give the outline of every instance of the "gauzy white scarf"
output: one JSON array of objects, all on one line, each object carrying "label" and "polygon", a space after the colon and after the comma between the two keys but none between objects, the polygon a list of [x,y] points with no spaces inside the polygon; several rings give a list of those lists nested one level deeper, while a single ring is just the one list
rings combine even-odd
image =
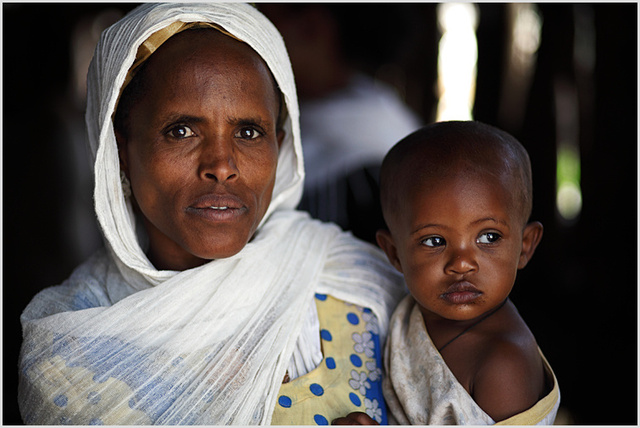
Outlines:
[{"label": "gauzy white scarf", "polygon": [[[381,337],[384,341],[389,315],[405,291],[401,280],[378,249],[363,243],[334,227],[310,219],[306,214],[294,211],[302,190],[304,175],[298,126],[298,106],[290,63],[281,37],[269,21],[248,4],[143,4],[103,33],[89,71],[87,119],[90,144],[95,157],[95,207],[108,248],[81,265],[64,284],[44,290],[35,297],[22,315],[24,340],[20,360],[19,405],[26,424],[269,424],[279,389],[314,293],[324,293],[372,309],[380,321]],[[153,33],[175,22],[211,22],[250,45],[266,62],[284,95],[288,114],[285,126],[286,136],[279,153],[273,200],[255,236],[239,254],[181,272],[156,270],[145,255],[136,236],[134,213],[122,192],[112,116],[122,84],[141,44]]]}]

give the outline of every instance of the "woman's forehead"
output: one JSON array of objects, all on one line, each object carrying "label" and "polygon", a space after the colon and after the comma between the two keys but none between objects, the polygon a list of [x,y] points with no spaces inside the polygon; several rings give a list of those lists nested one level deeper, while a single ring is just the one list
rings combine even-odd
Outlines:
[{"label": "woman's forehead", "polygon": [[151,72],[146,71],[147,77],[158,74],[164,74],[166,78],[195,79],[199,77],[194,73],[201,71],[208,75],[219,73],[228,73],[232,69],[232,74],[238,77],[238,82],[250,75],[252,79],[263,79],[274,89],[273,94],[278,96],[277,85],[267,65],[260,55],[249,46],[243,42],[228,36],[213,28],[203,28],[183,31],[167,40],[148,60],[147,68],[152,68]]},{"label": "woman's forehead", "polygon": [[228,36],[213,28],[187,30],[177,34],[169,39],[150,57],[149,62],[157,62],[161,59],[168,59],[176,61],[178,66],[183,65],[179,62],[194,61],[200,58],[213,58],[219,64],[233,62],[236,67],[245,64],[254,66],[259,64],[268,70],[266,63],[252,48],[243,42]]}]

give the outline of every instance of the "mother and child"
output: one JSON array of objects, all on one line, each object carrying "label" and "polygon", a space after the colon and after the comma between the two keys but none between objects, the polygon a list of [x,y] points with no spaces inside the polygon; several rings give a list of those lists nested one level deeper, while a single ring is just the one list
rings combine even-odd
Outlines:
[{"label": "mother and child", "polygon": [[64,283],[38,292],[24,311],[18,401],[25,424],[208,425],[371,423],[552,423],[560,399],[556,379],[508,297],[518,269],[526,265],[542,235],[542,225],[527,222],[531,207],[531,181],[527,155],[512,137],[476,122],[435,124],[408,137],[389,153],[382,176],[383,206],[389,230],[378,233],[381,250],[295,209],[302,193],[304,174],[295,83],[286,49],[277,29],[251,5],[238,3],[141,4],[102,34],[89,70],[86,122],[94,167],[96,215],[106,246],[78,267]]}]

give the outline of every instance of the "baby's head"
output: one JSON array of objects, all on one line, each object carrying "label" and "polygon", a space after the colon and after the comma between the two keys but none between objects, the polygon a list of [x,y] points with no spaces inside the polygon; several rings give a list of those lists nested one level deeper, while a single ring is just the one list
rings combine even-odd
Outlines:
[{"label": "baby's head", "polygon": [[381,200],[384,217],[389,230],[377,232],[378,242],[396,268],[403,272],[410,291],[426,311],[450,319],[470,319],[480,315],[503,301],[511,291],[517,271],[525,266],[542,236],[542,224],[528,222],[532,207],[532,186],[530,160],[525,149],[517,140],[505,132],[481,123],[469,121],[438,122],[422,128],[397,143],[385,157],[381,172]]},{"label": "baby's head", "polygon": [[505,185],[512,198],[513,209],[519,211],[524,227],[532,211],[532,188],[531,169],[529,157],[525,149],[515,138],[503,131],[480,122],[466,121],[440,122],[426,126],[405,137],[392,148],[384,159],[381,175],[381,198],[385,219],[389,223],[397,213],[405,198],[410,197],[409,190],[424,182],[441,182],[461,176],[473,176],[479,178],[486,174],[499,178]]}]

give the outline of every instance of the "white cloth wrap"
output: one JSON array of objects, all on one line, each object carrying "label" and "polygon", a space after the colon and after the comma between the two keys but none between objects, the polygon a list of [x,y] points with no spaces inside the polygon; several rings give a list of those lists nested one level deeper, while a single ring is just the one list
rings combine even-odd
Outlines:
[{"label": "white cloth wrap", "polygon": [[[95,207],[108,247],[80,266],[66,282],[38,293],[22,315],[24,338],[20,361],[19,403],[25,423],[54,424],[268,424],[285,371],[315,293],[324,293],[372,309],[380,321],[382,341],[391,311],[404,292],[403,282],[378,249],[359,241],[335,226],[311,220],[307,214],[293,211],[300,197],[304,176],[298,124],[298,109],[293,76],[284,44],[274,27],[250,5],[209,3],[197,5],[144,4],[103,33],[89,71],[87,122],[92,151],[95,155]],[[286,136],[279,154],[273,200],[252,241],[236,255],[181,272],[156,270],[145,255],[136,236],[134,213],[121,192],[118,155],[111,117],[123,80],[135,57],[138,46],[154,32],[174,22],[213,22],[249,45],[263,57],[283,92],[289,115],[285,125]]]},{"label": "white cloth wrap", "polygon": [[[387,342],[385,346],[383,392],[387,404],[389,423],[393,425],[473,425],[478,426],[495,424],[494,420],[476,403],[472,397],[458,381],[433,343],[427,331],[419,305],[412,296],[406,296],[400,303],[391,318]],[[554,390],[541,400],[532,408],[501,422],[508,425],[553,425],[560,403],[559,391],[555,377],[541,352],[548,375],[554,379]]]}]

